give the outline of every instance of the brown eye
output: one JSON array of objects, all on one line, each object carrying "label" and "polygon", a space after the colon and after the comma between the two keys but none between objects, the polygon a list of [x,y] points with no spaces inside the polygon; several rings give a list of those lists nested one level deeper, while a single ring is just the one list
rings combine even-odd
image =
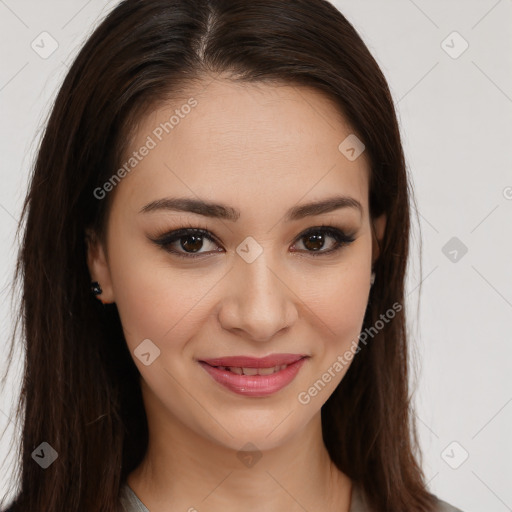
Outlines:
[{"label": "brown eye", "polygon": [[169,252],[183,258],[188,258],[201,257],[209,252],[220,252],[220,251],[213,249],[213,251],[205,251],[199,252],[203,247],[206,241],[216,245],[214,238],[205,230],[194,228],[188,228],[171,232],[158,239],[153,241]]},{"label": "brown eye", "polygon": [[185,251],[196,252],[201,249],[203,244],[203,240],[202,235],[197,235],[193,234],[195,235],[191,235],[184,237],[180,238],[181,242],[180,245]]},{"label": "brown eye", "polygon": [[[342,231],[337,228],[330,226],[321,226],[319,227],[311,228],[300,236],[298,240],[303,240],[303,244],[306,249],[305,252],[309,253],[313,256],[332,253],[353,242],[356,239],[347,235]],[[327,250],[322,250],[326,243],[326,239],[330,239],[329,238],[335,241],[331,244],[331,248]]]},{"label": "brown eye", "polygon": [[313,235],[308,235],[303,239],[305,240],[304,245],[308,250],[316,251],[321,250],[325,242],[325,238],[324,234],[311,234]]}]

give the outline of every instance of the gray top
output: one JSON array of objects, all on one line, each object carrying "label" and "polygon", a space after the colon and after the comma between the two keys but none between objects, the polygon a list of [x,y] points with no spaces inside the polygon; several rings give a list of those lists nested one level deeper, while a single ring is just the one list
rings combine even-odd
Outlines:
[{"label": "gray top", "polygon": [[[149,512],[149,510],[136,495],[127,483],[122,487],[120,497],[121,507],[119,512]],[[349,512],[368,512],[368,506],[364,495],[358,485],[353,484],[352,493],[352,498]],[[437,512],[462,512],[460,509],[456,508],[441,500],[438,500],[438,507]]]}]

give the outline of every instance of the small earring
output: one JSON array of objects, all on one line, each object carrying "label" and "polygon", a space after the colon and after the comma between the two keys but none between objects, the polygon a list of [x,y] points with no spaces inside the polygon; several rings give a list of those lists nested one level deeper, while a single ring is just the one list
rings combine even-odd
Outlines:
[{"label": "small earring", "polygon": [[371,275],[370,282],[370,286],[374,286],[373,285],[375,281],[375,277],[376,275],[374,271],[373,271]]},{"label": "small earring", "polygon": [[94,295],[99,295],[102,293],[102,289],[99,283],[100,282],[94,281],[92,282],[91,283],[91,290]]}]

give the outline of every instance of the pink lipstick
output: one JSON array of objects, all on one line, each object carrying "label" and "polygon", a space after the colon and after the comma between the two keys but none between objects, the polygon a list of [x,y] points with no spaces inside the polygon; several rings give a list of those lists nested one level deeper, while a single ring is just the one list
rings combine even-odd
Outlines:
[{"label": "pink lipstick", "polygon": [[199,364],[206,370],[215,381],[238,394],[253,397],[265,397],[277,392],[290,383],[295,377],[304,363],[308,356],[300,354],[272,354],[263,358],[255,358],[247,356],[234,356],[200,360]]}]

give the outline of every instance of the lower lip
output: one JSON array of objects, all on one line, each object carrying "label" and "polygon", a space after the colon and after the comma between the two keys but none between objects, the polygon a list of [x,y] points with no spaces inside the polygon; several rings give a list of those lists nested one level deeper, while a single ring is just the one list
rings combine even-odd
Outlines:
[{"label": "lower lip", "polygon": [[288,385],[295,377],[307,358],[302,358],[296,362],[287,366],[286,368],[270,375],[239,375],[232,372],[211,366],[201,361],[199,363],[212,377],[216,381],[230,390],[240,395],[255,397],[263,397],[271,395]]}]

